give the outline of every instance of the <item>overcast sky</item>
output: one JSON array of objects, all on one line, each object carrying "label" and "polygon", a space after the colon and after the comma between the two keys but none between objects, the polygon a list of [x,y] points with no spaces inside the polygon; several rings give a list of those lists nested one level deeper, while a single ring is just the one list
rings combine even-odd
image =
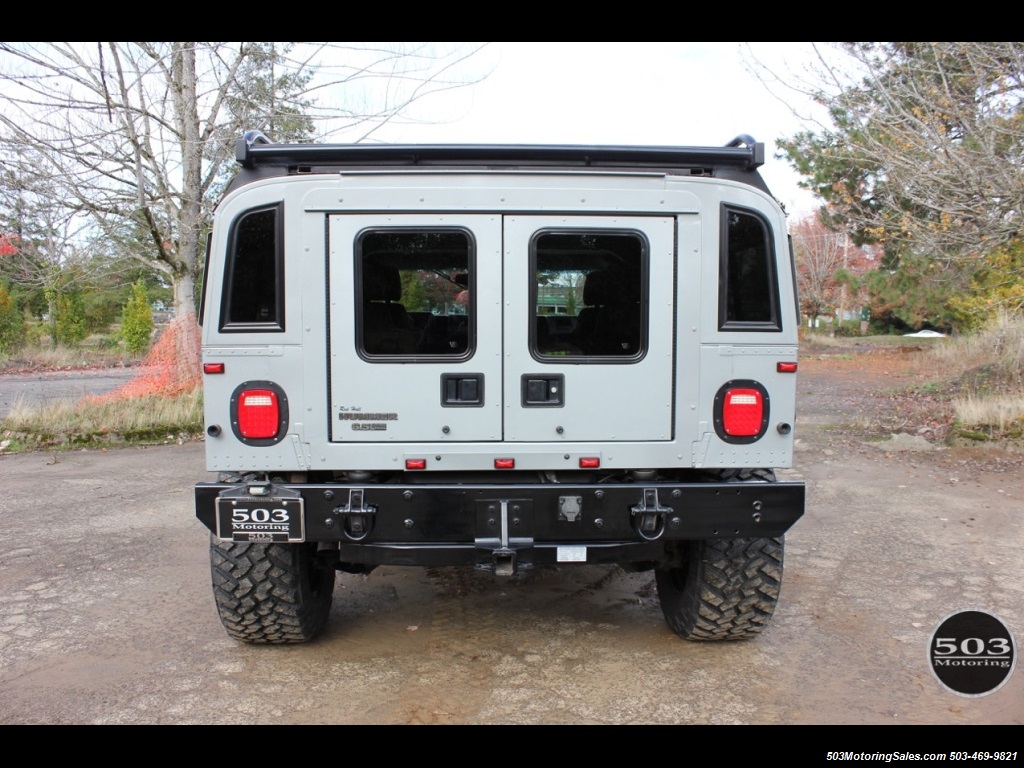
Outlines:
[{"label": "overcast sky", "polygon": [[422,122],[390,125],[373,136],[377,140],[408,143],[500,143],[700,145],[721,146],[742,133],[766,144],[766,162],[760,171],[774,194],[795,217],[811,212],[818,204],[813,196],[797,187],[798,177],[785,160],[775,160],[776,140],[803,128],[802,118],[821,113],[790,89],[776,87],[770,90],[749,70],[754,56],[780,75],[798,74],[810,55],[810,43],[665,42],[581,43],[543,42],[493,42],[476,65],[491,73],[479,84],[455,90],[422,104],[415,114]]}]

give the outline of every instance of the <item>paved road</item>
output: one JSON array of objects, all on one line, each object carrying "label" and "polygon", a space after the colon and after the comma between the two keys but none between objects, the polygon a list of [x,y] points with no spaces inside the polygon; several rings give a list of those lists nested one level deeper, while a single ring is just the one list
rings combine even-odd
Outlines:
[{"label": "paved road", "polygon": [[76,400],[88,394],[101,394],[112,390],[131,379],[139,373],[139,368],[105,368],[102,369],[27,373],[0,375],[0,418],[5,417],[16,403],[51,403],[63,400]]}]

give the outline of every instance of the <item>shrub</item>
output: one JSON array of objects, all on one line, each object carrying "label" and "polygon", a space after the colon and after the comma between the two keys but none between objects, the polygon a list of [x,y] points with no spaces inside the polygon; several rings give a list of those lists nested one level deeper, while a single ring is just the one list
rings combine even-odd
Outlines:
[{"label": "shrub", "polygon": [[153,329],[152,309],[149,303],[147,290],[143,281],[139,280],[132,287],[131,294],[122,311],[121,328],[121,337],[124,341],[128,351],[134,354],[144,353],[149,347]]},{"label": "shrub", "polygon": [[84,302],[81,290],[71,289],[65,289],[54,296],[54,303],[53,334],[55,343],[62,345],[71,346],[83,341],[88,336]]},{"label": "shrub", "polygon": [[26,323],[22,312],[5,286],[0,285],[0,352],[6,353],[18,350],[26,343]]}]

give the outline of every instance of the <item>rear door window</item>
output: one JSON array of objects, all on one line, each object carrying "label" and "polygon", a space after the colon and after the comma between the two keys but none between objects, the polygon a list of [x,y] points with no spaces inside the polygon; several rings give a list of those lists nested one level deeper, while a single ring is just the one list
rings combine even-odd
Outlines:
[{"label": "rear door window", "polygon": [[534,311],[531,334],[533,356],[539,360],[559,360],[565,358],[613,358],[623,362],[640,359],[646,347],[647,247],[645,238],[637,232],[574,232],[543,232],[534,239],[531,251],[534,279],[531,289],[531,305]]},{"label": "rear door window", "polygon": [[473,295],[473,240],[466,230],[364,230],[356,242],[357,348],[366,358],[419,357],[466,358],[472,353],[475,324],[475,301]]}]

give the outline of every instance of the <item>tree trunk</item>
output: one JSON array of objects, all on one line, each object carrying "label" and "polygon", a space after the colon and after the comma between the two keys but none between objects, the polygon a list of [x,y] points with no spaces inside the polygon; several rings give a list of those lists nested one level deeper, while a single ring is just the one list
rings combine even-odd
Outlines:
[{"label": "tree trunk", "polygon": [[195,281],[191,272],[187,272],[176,277],[173,286],[173,306],[175,318],[183,318],[192,315],[192,322],[197,322],[195,303]]},{"label": "tree trunk", "polygon": [[200,249],[200,228],[202,220],[202,165],[203,161],[198,106],[195,43],[174,43],[173,68],[174,113],[176,118],[183,166],[182,191],[177,216],[177,262],[174,266],[174,307],[176,317],[182,318],[195,313],[194,288]]}]

